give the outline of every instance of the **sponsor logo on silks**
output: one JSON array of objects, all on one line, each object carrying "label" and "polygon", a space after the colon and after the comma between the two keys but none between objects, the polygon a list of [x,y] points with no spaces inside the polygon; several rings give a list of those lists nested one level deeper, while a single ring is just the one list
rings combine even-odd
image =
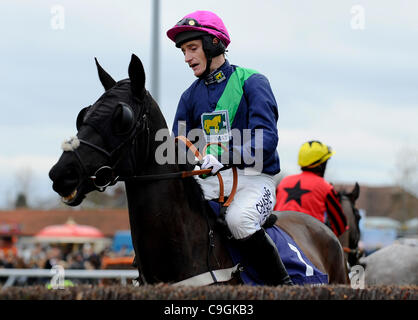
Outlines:
[{"label": "sponsor logo on silks", "polygon": [[259,213],[261,217],[261,221],[264,221],[273,209],[272,194],[270,190],[265,187],[264,186],[264,191],[262,195],[255,205],[256,209]]},{"label": "sponsor logo on silks", "polygon": [[226,79],[226,78],[222,71],[219,71],[218,73],[214,75],[215,80],[219,83]]},{"label": "sponsor logo on silks", "polygon": [[207,85],[215,83],[220,83],[225,80],[226,80],[226,77],[222,71],[221,70],[213,74],[208,75],[205,80],[205,84]]},{"label": "sponsor logo on silks", "polygon": [[231,137],[231,132],[228,111],[226,110],[221,110],[219,111],[215,111],[211,113],[203,113],[201,116],[201,120],[202,128],[204,132],[205,136],[207,142],[228,142]]}]

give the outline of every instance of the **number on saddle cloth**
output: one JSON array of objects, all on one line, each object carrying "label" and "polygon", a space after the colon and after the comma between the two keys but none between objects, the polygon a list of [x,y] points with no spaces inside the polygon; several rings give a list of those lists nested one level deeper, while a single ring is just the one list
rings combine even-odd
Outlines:
[{"label": "number on saddle cloth", "polygon": [[[284,231],[274,224],[277,219],[276,215],[272,212],[270,220],[267,220],[263,227],[275,244],[278,249],[281,258],[293,282],[300,285],[307,284],[317,285],[328,284],[328,275],[323,273],[315,267],[291,237]],[[240,275],[244,284],[255,285],[262,285],[264,284],[253,268],[242,263],[242,256],[232,241],[227,241],[226,245],[230,254],[234,264],[240,263],[245,266],[244,270]],[[217,227],[221,227],[221,232],[225,231],[227,235],[231,235],[223,216],[220,211],[223,207],[217,201],[208,201],[210,206],[218,219],[217,223],[222,223]],[[232,239],[232,236],[227,238]]]}]

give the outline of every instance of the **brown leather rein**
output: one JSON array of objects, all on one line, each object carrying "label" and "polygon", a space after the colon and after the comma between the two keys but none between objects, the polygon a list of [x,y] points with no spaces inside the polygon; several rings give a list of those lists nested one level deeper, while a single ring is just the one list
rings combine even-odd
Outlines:
[{"label": "brown leather rein", "polygon": [[361,255],[365,252],[362,249],[358,248],[350,249],[352,248],[347,247],[343,247],[343,251],[346,253],[350,253],[358,255]]},{"label": "brown leather rein", "polygon": [[[232,167],[233,175],[233,184],[232,189],[227,201],[224,203],[224,186],[223,179],[219,171],[216,175],[218,178],[220,191],[219,196],[218,202],[222,204],[224,207],[228,207],[232,201],[236,193],[238,176],[236,167]],[[228,152],[227,148],[223,144],[219,142],[213,142],[206,144],[202,151],[203,155],[197,149],[186,137],[182,136],[175,137],[175,141],[182,141],[194,154],[200,161],[203,160],[203,156],[207,154],[206,153],[207,147],[213,144],[217,144],[218,145]],[[201,171],[207,171],[206,174],[211,172],[211,169],[207,169],[203,170],[199,170],[189,171],[183,172],[185,178],[192,175],[198,175],[202,174]]]},{"label": "brown leather rein", "polygon": [[[119,178],[120,181],[128,181],[132,180],[139,181],[145,181],[160,180],[178,178],[185,178],[197,175],[201,175],[205,174],[210,175],[212,169],[203,169],[201,170],[183,171],[171,173],[148,175],[136,176],[129,177]],[[232,189],[227,201],[225,203],[224,190],[224,186],[223,179],[219,171],[216,173],[219,183],[219,195],[218,202],[224,207],[228,207],[232,201],[235,195],[237,188],[237,184],[238,176],[236,167],[232,167],[233,177],[233,184]],[[223,148],[226,151],[228,151],[225,146],[218,142],[212,142],[207,144],[202,151],[203,155],[199,152],[197,148],[192,144],[190,140],[183,136],[179,136],[175,138],[175,141],[182,141],[193,153],[201,162],[206,153],[207,147],[213,144],[216,144]]]}]

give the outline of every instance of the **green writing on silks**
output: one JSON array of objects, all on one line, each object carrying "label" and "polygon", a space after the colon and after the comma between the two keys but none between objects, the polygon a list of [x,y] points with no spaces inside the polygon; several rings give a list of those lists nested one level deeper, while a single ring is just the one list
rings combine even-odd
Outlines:
[{"label": "green writing on silks", "polygon": [[[230,126],[232,129],[232,125],[237,111],[243,95],[243,87],[246,80],[252,75],[259,72],[254,70],[238,67],[236,67],[236,70],[232,73],[220,98],[217,103],[215,111],[226,110],[228,111]],[[220,146],[216,145],[210,145],[207,150],[207,154],[220,155],[222,154],[223,150]]]}]

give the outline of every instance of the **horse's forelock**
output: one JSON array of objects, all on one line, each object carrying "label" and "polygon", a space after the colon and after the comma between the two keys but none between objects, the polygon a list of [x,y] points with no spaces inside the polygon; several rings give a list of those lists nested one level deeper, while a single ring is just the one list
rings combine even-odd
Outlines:
[{"label": "horse's forelock", "polygon": [[130,83],[129,79],[118,81],[115,86],[103,93],[99,98],[92,106],[88,112],[86,116],[86,122],[93,126],[97,131],[98,127],[102,127],[104,123],[109,123],[108,127],[104,128],[105,131],[110,130],[110,125],[111,117],[118,102],[122,102],[130,104],[135,113],[134,102],[135,104],[132,94],[130,90]]}]

